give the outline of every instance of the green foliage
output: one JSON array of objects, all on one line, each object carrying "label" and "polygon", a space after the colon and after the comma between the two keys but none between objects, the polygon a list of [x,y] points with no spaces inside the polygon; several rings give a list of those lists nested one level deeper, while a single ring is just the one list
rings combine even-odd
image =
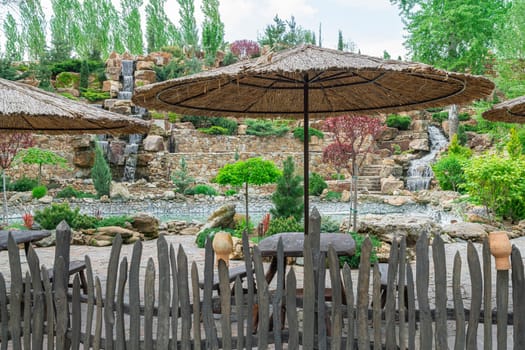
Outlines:
[{"label": "green foliage", "polygon": [[20,3],[19,7],[20,15],[20,19],[22,26],[22,34],[28,53],[29,59],[36,60],[42,59],[45,53],[46,41],[46,25],[45,16],[40,1],[36,0],[28,0]]},{"label": "green foliage", "polygon": [[[349,267],[354,269],[360,267],[361,251],[362,245],[367,236],[354,232],[350,232],[356,244],[355,251],[354,255],[350,257],[340,257],[339,260],[342,267],[346,262],[349,266]],[[371,241],[372,245],[372,249],[370,257],[370,264],[374,264],[374,263],[378,262],[377,252],[376,249],[381,246],[381,241],[375,236],[371,235],[369,237]]]},{"label": "green foliage", "polygon": [[445,120],[447,120],[449,116],[449,112],[447,111],[441,111],[432,114],[432,119],[437,122],[441,123],[442,122]]},{"label": "green foliage", "polygon": [[247,225],[246,219],[245,217],[241,217],[239,221],[236,224],[234,232],[233,231],[232,236],[239,238],[242,238],[243,233],[246,229],[248,235],[255,231],[255,225],[254,227],[253,221],[248,221],[248,228]]},{"label": "green foliage", "polygon": [[272,194],[271,198],[274,208],[270,208],[270,212],[274,218],[293,216],[298,221],[302,218],[304,209],[303,198],[304,195],[301,183],[302,181],[302,177],[295,174],[295,165],[292,157],[290,155],[283,163],[283,172],[277,181],[277,186],[276,191]]},{"label": "green foliage", "polygon": [[281,121],[275,121],[263,119],[247,119],[245,122],[247,126],[246,134],[251,135],[264,137],[269,136],[283,136],[289,131],[289,127]]},{"label": "green foliage", "polygon": [[467,137],[465,125],[461,124],[458,127],[457,135],[458,141],[462,146],[466,145],[468,140],[468,137]]},{"label": "green foliage", "polygon": [[459,138],[457,134],[454,134],[452,138],[449,145],[447,153],[450,156],[454,156],[464,158],[468,158],[472,155],[472,151],[470,148],[463,146],[459,143]]},{"label": "green foliage", "polygon": [[11,61],[4,59],[0,58],[0,78],[2,78],[8,80],[16,80],[20,78],[20,77],[16,69],[12,66]]},{"label": "green foliage", "polygon": [[74,220],[79,214],[79,209],[78,207],[73,210],[70,208],[68,203],[63,203],[59,204],[55,203],[52,203],[51,206],[47,206],[42,210],[35,210],[34,220],[40,224],[43,229],[55,229],[58,224],[63,220],[67,222],[70,227],[75,228],[73,225]]},{"label": "green foliage", "polygon": [[203,129],[210,129],[215,126],[228,130],[225,134],[229,135],[233,135],[237,133],[238,125],[236,121],[227,118],[219,117],[192,116],[183,116],[181,119],[182,122],[191,122],[195,128],[200,130]]},{"label": "green foliage", "polygon": [[335,173],[337,174],[333,174],[329,177],[333,180],[344,180],[345,178],[345,177],[343,174],[339,174]]},{"label": "green foliage", "polygon": [[147,3],[145,10],[146,14],[146,40],[147,52],[149,53],[157,51],[163,47],[168,45],[172,45],[179,41],[180,41],[180,35],[174,25],[170,20],[167,15],[164,8],[166,0],[152,0]]},{"label": "green foliage", "polygon": [[221,21],[219,9],[219,0],[203,0],[201,7],[204,18],[202,25],[202,46],[205,53],[205,57],[209,57],[214,59],[218,49],[222,47],[224,43],[224,23]]},{"label": "green foliage", "polygon": [[38,181],[39,180],[30,178],[23,176],[23,177],[13,182],[9,183],[7,188],[11,191],[21,192],[32,191],[37,185],[38,187]]},{"label": "green foliage", "polygon": [[502,157],[501,154],[489,154],[471,158],[470,162],[470,166],[465,168],[465,174],[466,182],[465,187],[471,198],[475,202],[483,205],[495,215],[504,219],[509,219],[514,222],[525,218],[525,182],[525,159],[521,157],[515,159]]},{"label": "green foliage", "polygon": [[55,86],[58,88],[74,88],[78,86],[80,77],[77,74],[69,72],[62,72],[56,76],[55,82]]},{"label": "green foliage", "polygon": [[408,116],[403,116],[396,114],[392,114],[387,117],[386,121],[386,125],[389,127],[396,128],[400,130],[408,130],[410,126],[411,122],[411,118]]},{"label": "green foliage", "polygon": [[108,164],[105,159],[102,148],[96,142],[95,151],[95,157],[94,164],[91,170],[91,177],[96,191],[99,197],[106,195],[109,196],[110,192],[110,188],[112,179],[111,172]]},{"label": "green foliage", "polygon": [[130,224],[132,224],[134,220],[133,217],[124,215],[119,215],[121,216],[112,216],[98,220],[97,221],[95,226],[98,227],[113,226],[126,227]]},{"label": "green foliage", "polygon": [[393,154],[398,155],[400,155],[402,153],[400,145],[396,144],[392,144],[392,150]]},{"label": "green foliage", "polygon": [[184,194],[189,195],[201,195],[214,196],[218,195],[218,192],[212,187],[208,185],[203,184],[200,184],[188,189],[184,192]]},{"label": "green foliage", "polygon": [[171,174],[171,178],[174,185],[175,185],[176,191],[178,193],[184,194],[191,184],[195,181],[193,177],[189,176],[186,162],[184,157],[181,157],[179,164],[179,169]]},{"label": "green foliage", "polygon": [[272,161],[264,160],[260,158],[251,158],[245,161],[241,161],[231,164],[227,164],[222,168],[219,171],[215,179],[216,182],[222,185],[240,186],[246,183],[256,185],[261,185],[275,182],[281,174],[280,170],[275,165]]},{"label": "green foliage", "polygon": [[441,158],[432,165],[432,169],[439,184],[442,190],[449,190],[463,192],[462,186],[465,182],[464,168],[466,164],[466,160],[456,155],[449,155]]},{"label": "green foliage", "polygon": [[[324,139],[324,133],[321,131],[317,129],[313,128],[309,128],[308,130],[309,134],[309,141],[311,141],[311,137],[314,136],[318,137],[320,139]],[[294,137],[302,141],[304,141],[304,129],[303,127],[299,127],[294,129],[293,133]]]},{"label": "green foliage", "polygon": [[70,186],[68,186],[58,192],[55,196],[57,198],[96,198],[95,194],[85,192],[77,190]]},{"label": "green foliage", "polygon": [[19,32],[18,27],[16,20],[10,12],[9,12],[4,20],[3,27],[3,33],[5,37],[5,57],[10,61],[21,61],[23,56],[23,46],[22,33]]},{"label": "green foliage", "polygon": [[462,112],[464,113],[459,113],[458,118],[459,121],[466,121],[470,120],[470,114],[467,112]]},{"label": "green foliage", "polygon": [[210,135],[228,135],[229,133],[230,132],[226,129],[222,127],[218,126],[210,126],[212,127],[197,129],[201,132]]},{"label": "green foliage", "polygon": [[321,221],[321,232],[326,232],[331,233],[340,232],[340,223],[333,219],[329,216],[322,216]]},{"label": "green foliage", "polygon": [[81,65],[80,74],[79,87],[82,89],[87,89],[89,84],[89,69],[88,64],[86,60],[82,60]]},{"label": "green foliage", "polygon": [[38,180],[40,181],[42,173],[42,165],[51,165],[55,166],[57,165],[63,168],[67,168],[67,160],[64,158],[51,151],[34,147],[33,147],[22,150],[18,153],[15,161],[19,161],[24,164],[33,165],[38,165],[39,167]]},{"label": "green foliage", "polygon": [[88,100],[88,101],[93,102],[104,100],[110,98],[110,96],[109,92],[105,92],[89,88],[81,92],[81,96]]},{"label": "green foliage", "polygon": [[309,191],[310,195],[319,196],[328,186],[326,182],[323,178],[322,176],[317,173],[312,173],[310,174],[309,183]]},{"label": "green foliage", "polygon": [[506,149],[511,159],[517,159],[522,155],[523,151],[523,147],[521,143],[517,132],[515,128],[510,129],[510,136],[509,140],[506,145]]},{"label": "green foliage", "polygon": [[71,226],[72,228],[79,229],[88,229],[97,227],[98,219],[95,217],[84,214],[77,213],[77,214],[73,219]]},{"label": "green foliage", "polygon": [[[51,69],[52,76],[56,76],[63,72],[71,72],[80,73],[83,60],[77,59],[69,59],[61,61],[55,62],[52,64]],[[103,61],[97,60],[86,60],[88,67],[88,71],[93,72],[104,70],[105,66]]]},{"label": "green foliage", "polygon": [[233,189],[229,189],[225,191],[224,194],[226,196],[232,196],[238,193],[237,192],[237,191]]},{"label": "green foliage", "polygon": [[278,233],[287,232],[300,232],[304,231],[303,223],[298,222],[293,216],[287,218],[283,217],[277,218],[273,218],[270,222],[266,235],[273,235]]},{"label": "green foliage", "polygon": [[48,190],[46,186],[42,185],[41,185],[33,188],[32,193],[32,197],[36,199],[39,199],[45,196],[46,195]]},{"label": "green foliage", "polygon": [[194,0],[176,0],[179,5],[179,25],[180,29],[181,41],[182,45],[186,47],[190,52],[194,52],[198,49],[198,45],[199,39],[197,26],[195,17]]},{"label": "green foliage", "polygon": [[257,39],[261,46],[267,45],[274,50],[280,50],[304,44],[311,44],[315,45],[315,33],[312,31],[304,29],[295,22],[294,16],[291,16],[290,20],[282,20],[277,15],[273,18],[274,23],[266,27],[262,36]]},{"label": "green foliage", "polygon": [[178,114],[173,112],[163,113],[152,111],[150,113],[152,119],[159,119],[164,120],[166,117],[167,116],[169,122],[173,123],[178,122],[181,118],[182,117]]},{"label": "green foliage", "polygon": [[342,193],[340,192],[332,191],[328,191],[325,197],[323,198],[327,201],[340,201],[341,199]]},{"label": "green foliage", "polygon": [[195,241],[196,245],[200,248],[204,248],[206,243],[206,239],[209,237],[212,241],[214,237],[217,232],[222,231],[229,232],[230,234],[234,235],[235,231],[231,229],[225,228],[207,228],[207,229],[200,231],[197,236]]}]

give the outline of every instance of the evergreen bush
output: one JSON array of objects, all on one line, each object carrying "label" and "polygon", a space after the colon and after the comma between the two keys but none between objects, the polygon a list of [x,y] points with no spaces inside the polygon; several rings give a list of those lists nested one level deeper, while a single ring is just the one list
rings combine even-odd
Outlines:
[{"label": "evergreen bush", "polygon": [[178,193],[185,194],[191,184],[194,183],[194,178],[189,175],[186,162],[184,157],[181,157],[179,164],[179,169],[172,173],[171,177],[172,181],[175,186],[175,191]]},{"label": "evergreen bush", "polygon": [[341,199],[342,193],[340,192],[332,191],[328,191],[324,199],[327,201],[340,201]]},{"label": "evergreen bush", "polygon": [[210,126],[212,127],[197,129],[201,132],[210,135],[228,135],[229,133],[228,129],[218,126]]},{"label": "evergreen bush", "polygon": [[400,130],[408,130],[411,124],[411,118],[408,116],[403,116],[396,114],[392,114],[387,117],[386,123],[388,127],[396,128]]},{"label": "evergreen bush", "polygon": [[302,180],[301,176],[295,175],[295,165],[292,157],[290,155],[283,163],[283,172],[277,181],[277,186],[276,191],[272,194],[271,198],[274,208],[270,208],[270,212],[274,218],[293,216],[298,221],[302,218],[304,206],[303,201],[303,189],[301,184]]},{"label": "evergreen bush", "polygon": [[283,136],[289,131],[289,127],[284,123],[279,121],[275,121],[260,119],[247,119],[245,122],[247,126],[246,133],[247,135],[251,135],[263,137],[270,136]]},{"label": "evergreen bush", "polygon": [[190,195],[199,195],[216,196],[218,193],[214,188],[208,185],[203,184],[199,184],[185,191],[185,194]]},{"label": "evergreen bush", "polygon": [[[311,137],[314,136],[318,137],[320,139],[324,139],[324,133],[321,131],[317,129],[313,128],[308,128],[309,134],[309,141],[311,141]],[[300,141],[304,141],[304,129],[303,127],[299,127],[294,129],[293,133],[294,137],[300,140]]]},{"label": "evergreen bush", "polygon": [[68,186],[58,192],[55,196],[57,198],[96,198],[96,195],[89,193],[81,191],[79,191],[70,186]]},{"label": "evergreen bush", "polygon": [[326,182],[322,177],[322,176],[316,173],[312,173],[310,174],[309,185],[309,191],[310,195],[319,196],[328,186]]},{"label": "evergreen bush", "polygon": [[127,227],[128,225],[133,223],[133,217],[122,215],[120,216],[113,216],[101,219],[96,221],[96,227],[115,226],[123,227]]},{"label": "evergreen bush", "polygon": [[69,226],[73,228],[73,224],[74,220],[79,213],[79,209],[78,206],[75,210],[71,210],[68,203],[63,203],[59,204],[55,203],[52,203],[51,206],[48,206],[41,210],[35,210],[34,220],[39,223],[42,228],[50,230],[56,228],[59,223],[63,220],[67,222]]},{"label": "evergreen bush", "polygon": [[273,235],[278,233],[287,232],[300,232],[304,231],[304,227],[302,223],[297,221],[293,216],[287,218],[283,217],[271,219],[266,235]]},{"label": "evergreen bush", "polygon": [[21,192],[32,191],[37,185],[38,187],[38,181],[39,180],[30,178],[23,176],[23,177],[15,181],[11,182],[9,182],[7,188],[11,191]]},{"label": "evergreen bush", "polygon": [[[355,250],[354,255],[350,257],[346,256],[340,257],[339,260],[342,267],[346,262],[352,269],[359,268],[360,264],[361,250],[362,245],[367,236],[354,232],[350,232],[355,242]],[[369,237],[371,241],[372,245],[372,249],[370,257],[370,264],[373,264],[379,261],[378,260],[376,249],[381,246],[381,241],[376,237],[371,235]]]},{"label": "evergreen bush", "polygon": [[94,186],[98,196],[100,197],[105,195],[110,196],[110,189],[112,178],[110,169],[108,164],[105,159],[102,148],[96,143],[95,150],[95,157],[94,164],[91,170],[91,177],[93,181]]},{"label": "evergreen bush", "polygon": [[46,186],[41,185],[33,188],[32,193],[32,197],[36,199],[39,199],[43,197],[47,194],[47,190],[48,191]]}]

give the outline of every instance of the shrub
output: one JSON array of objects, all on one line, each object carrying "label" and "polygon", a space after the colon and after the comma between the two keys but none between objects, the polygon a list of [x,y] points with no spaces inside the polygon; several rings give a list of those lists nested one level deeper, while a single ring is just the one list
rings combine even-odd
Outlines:
[{"label": "shrub", "polygon": [[111,179],[111,172],[109,166],[106,161],[103,154],[102,148],[96,143],[95,152],[95,157],[94,164],[91,170],[91,177],[96,191],[99,197],[110,194]]},{"label": "shrub", "polygon": [[408,116],[403,116],[396,114],[392,114],[387,117],[386,123],[388,127],[396,128],[400,130],[408,130],[410,126],[411,122],[411,118]]},{"label": "shrub", "polygon": [[193,177],[189,176],[186,162],[184,157],[181,157],[179,164],[180,168],[176,171],[172,173],[171,178],[174,185],[175,185],[176,191],[178,193],[184,194],[188,189],[188,188],[194,181]]},{"label": "shrub", "polygon": [[[324,139],[324,133],[321,131],[317,129],[313,128],[308,128],[309,134],[309,141],[311,141],[311,137],[314,136],[318,137],[320,139]],[[295,128],[293,132],[293,136],[301,141],[304,141],[304,127],[297,127],[299,128]]]},{"label": "shrub", "polygon": [[38,186],[38,180],[36,179],[32,179],[25,176],[13,182],[9,183],[8,189],[12,191],[22,192],[31,191],[37,186]]},{"label": "shrub", "polygon": [[33,188],[32,193],[32,197],[36,199],[39,199],[43,197],[47,194],[47,187],[42,185],[41,185]]},{"label": "shrub", "polygon": [[24,224],[25,228],[30,229],[32,229],[34,222],[34,218],[32,214],[30,213],[24,213],[22,216],[22,217]]},{"label": "shrub", "polygon": [[464,158],[468,158],[472,155],[472,151],[470,148],[462,146],[459,141],[459,138],[457,134],[454,134],[450,142],[450,144],[448,148],[447,154],[452,156],[456,156]]},{"label": "shrub", "polygon": [[[350,232],[355,242],[355,251],[354,255],[350,257],[346,256],[340,257],[339,260],[342,267],[346,262],[350,268],[358,268],[360,264],[361,253],[361,249],[364,239],[365,241],[366,236],[355,232]],[[377,251],[376,253],[376,248],[381,246],[381,241],[377,237],[373,236],[369,236],[372,244],[372,249],[370,257],[370,263],[373,264],[378,262]]]},{"label": "shrub", "polygon": [[124,215],[120,216],[113,216],[101,219],[96,222],[96,227],[113,226],[125,227],[129,224],[133,223],[133,217],[132,217]]},{"label": "shrub", "polygon": [[393,154],[398,155],[400,155],[402,153],[400,145],[396,144],[392,144],[392,150]]},{"label": "shrub", "polygon": [[93,89],[88,89],[84,90],[86,91],[81,92],[81,96],[87,99],[88,101],[93,102],[104,100],[110,98],[110,96],[109,92],[98,91]]},{"label": "shrub", "polygon": [[88,229],[97,227],[97,224],[98,220],[96,217],[83,214],[77,214],[73,219],[72,223],[71,224],[72,228],[77,229]]},{"label": "shrub", "polygon": [[79,81],[79,76],[80,75],[69,72],[61,72],[56,76],[55,85],[58,88],[73,88],[78,87]]},{"label": "shrub", "polygon": [[283,163],[283,172],[277,181],[277,186],[276,191],[272,194],[271,198],[274,208],[270,208],[270,212],[274,218],[293,216],[296,220],[300,220],[303,215],[303,211],[304,207],[303,200],[304,195],[302,185],[302,177],[295,174],[295,165],[292,157],[290,155]]},{"label": "shrub", "polygon": [[340,192],[330,191],[329,190],[324,199],[327,201],[340,201],[341,199],[342,193]]},{"label": "shrub", "polygon": [[454,155],[450,155],[441,158],[432,165],[432,169],[439,184],[442,190],[462,191],[462,186],[465,182],[465,178],[464,171],[465,160],[459,157]]},{"label": "shrub", "polygon": [[183,116],[181,119],[182,122],[191,122],[196,129],[205,129],[210,128],[214,126],[223,128],[229,131],[225,134],[232,135],[237,134],[238,125],[236,121],[226,118],[222,117],[216,117],[194,116]]},{"label": "shrub", "polygon": [[233,235],[234,234],[234,230],[225,228],[207,228],[207,229],[200,231],[197,236],[195,242],[199,248],[204,248],[206,243],[206,240],[208,237],[213,241],[214,236],[217,232],[222,231],[228,232]]},{"label": "shrub", "polygon": [[309,185],[309,191],[310,195],[319,196],[328,186],[326,182],[322,177],[322,176],[316,173],[312,173],[310,174]]},{"label": "shrub", "polygon": [[459,113],[458,118],[459,121],[466,121],[470,120],[470,116],[469,113],[465,112],[461,113]]},{"label": "shrub", "polygon": [[250,234],[254,232],[255,227],[253,223],[253,220],[249,220],[248,223],[248,228],[247,226],[246,219],[243,215],[238,221],[235,226],[235,229],[231,236],[242,238],[242,233],[243,235],[244,230],[247,230],[247,233]]},{"label": "shrub", "polygon": [[190,195],[200,195],[215,196],[218,194],[216,190],[212,187],[208,185],[200,184],[199,184],[185,191],[185,194]]},{"label": "shrub", "polygon": [[237,191],[233,189],[229,189],[225,191],[224,194],[226,196],[232,196],[238,193],[237,192]]},{"label": "shrub", "polygon": [[321,232],[327,232],[331,233],[340,231],[340,223],[333,219],[329,216],[322,216],[321,221]]},{"label": "shrub", "polygon": [[230,132],[226,129],[222,127],[218,126],[210,126],[212,127],[198,129],[200,132],[211,135],[228,135],[229,133]]},{"label": "shrub", "polygon": [[460,125],[459,124],[457,133],[458,141],[463,146],[467,144],[468,138],[466,132],[466,130],[465,125]]},{"label": "shrub", "polygon": [[302,232],[304,229],[303,224],[299,222],[293,217],[289,217],[287,218],[275,218],[271,220],[268,229],[266,233],[267,235],[271,235],[283,232]]},{"label": "shrub", "polygon": [[79,210],[78,206],[75,210],[71,210],[68,203],[56,204],[58,203],[52,203],[51,206],[46,207],[42,210],[35,211],[34,220],[38,222],[43,229],[55,229],[58,224],[63,220],[67,222],[69,226],[73,228],[73,224],[75,217],[79,214]]},{"label": "shrub", "polygon": [[264,137],[269,136],[282,136],[287,133],[289,129],[287,125],[281,121],[274,121],[262,119],[247,119],[245,122],[247,126],[246,134],[251,135]]},{"label": "shrub", "polygon": [[68,186],[58,192],[55,196],[57,198],[96,198],[95,194],[85,192],[77,190],[70,186]]},{"label": "shrub", "polygon": [[432,119],[435,121],[440,123],[448,119],[449,113],[448,111],[439,111],[441,112],[433,113],[432,115]]},{"label": "shrub", "polygon": [[329,177],[333,180],[344,180],[345,178],[344,174],[339,174],[335,173],[337,174],[333,174]]}]

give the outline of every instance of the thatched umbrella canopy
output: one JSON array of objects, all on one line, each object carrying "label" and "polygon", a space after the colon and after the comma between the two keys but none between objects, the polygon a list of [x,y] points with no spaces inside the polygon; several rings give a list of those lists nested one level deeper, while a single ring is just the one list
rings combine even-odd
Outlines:
[{"label": "thatched umbrella canopy", "polygon": [[29,132],[49,134],[138,134],[147,133],[149,129],[149,123],[142,120],[107,111],[90,105],[76,102],[31,86],[11,81],[0,79],[0,132]]},{"label": "thatched umbrella canopy", "polygon": [[[151,109],[172,111],[183,114],[219,116],[268,117],[276,116],[291,117],[303,117],[306,126],[310,117],[325,117],[345,114],[374,114],[384,112],[395,112],[465,103],[491,94],[494,84],[485,78],[439,70],[425,64],[388,60],[311,46],[304,46],[274,53],[270,53],[255,59],[184,77],[137,88],[133,100],[137,104]],[[305,227],[308,220],[308,142],[305,142],[304,173],[305,213]],[[305,127],[304,139],[308,141],[308,128]]]},{"label": "thatched umbrella canopy", "polygon": [[496,122],[519,123],[525,123],[525,95],[517,98],[506,101],[498,104],[494,106],[489,110],[483,113],[482,116],[485,119]]}]

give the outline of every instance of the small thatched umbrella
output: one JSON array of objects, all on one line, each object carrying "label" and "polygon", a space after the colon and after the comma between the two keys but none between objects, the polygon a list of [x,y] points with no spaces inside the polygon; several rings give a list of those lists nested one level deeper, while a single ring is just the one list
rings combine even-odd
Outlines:
[{"label": "small thatched umbrella", "polygon": [[424,64],[388,60],[311,46],[304,46],[265,55],[255,59],[192,75],[137,88],[133,100],[137,104],[151,109],[172,111],[183,114],[216,116],[285,117],[304,117],[304,158],[305,232],[308,233],[308,173],[309,169],[308,150],[308,127],[309,116],[318,117],[337,116],[345,113],[354,114],[370,114],[402,111],[464,103],[491,94],[494,84],[486,78],[443,71]]},{"label": "small thatched umbrella", "polygon": [[489,110],[483,113],[482,116],[485,119],[496,122],[519,123],[525,123],[525,96],[521,96],[498,104],[494,106]]},{"label": "small thatched umbrella", "polygon": [[74,101],[21,83],[0,79],[0,132],[29,132],[49,134],[134,134],[148,133],[149,123],[140,119],[109,112],[103,109]]}]

